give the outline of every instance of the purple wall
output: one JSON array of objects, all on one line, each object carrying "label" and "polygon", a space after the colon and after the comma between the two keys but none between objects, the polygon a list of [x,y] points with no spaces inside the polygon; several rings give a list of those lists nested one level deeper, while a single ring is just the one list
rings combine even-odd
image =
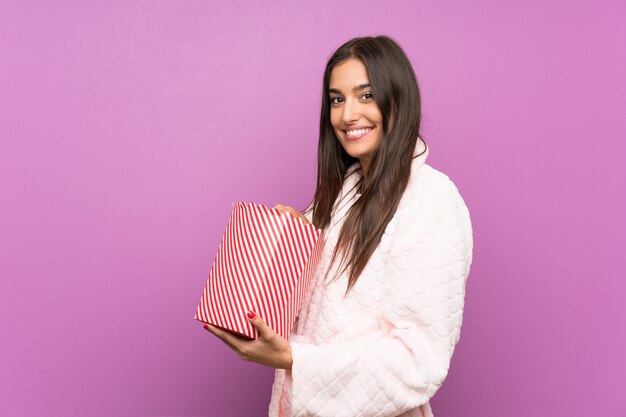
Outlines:
[{"label": "purple wall", "polygon": [[432,402],[436,417],[626,417],[626,260],[626,191],[626,58],[624,50],[626,6],[623,1],[418,2],[344,1],[340,2],[168,1],[1,1],[0,5],[0,183],[1,187],[0,292],[0,416],[262,416],[267,409],[274,370],[243,361],[192,318],[234,200],[290,204],[303,209],[314,191],[315,158],[322,75],[325,62],[335,48],[353,36],[388,34],[402,44],[414,65],[423,92],[424,136],[431,147],[429,163],[453,178],[470,208],[475,232],[474,262],[468,282],[463,331],[447,381]]}]

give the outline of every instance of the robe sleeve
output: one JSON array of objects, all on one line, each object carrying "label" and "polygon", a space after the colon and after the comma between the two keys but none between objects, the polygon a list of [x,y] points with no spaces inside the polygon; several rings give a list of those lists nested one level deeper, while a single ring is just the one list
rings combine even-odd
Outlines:
[{"label": "robe sleeve", "polygon": [[426,403],[439,389],[447,375],[454,348],[459,339],[464,306],[465,286],[471,263],[473,246],[472,229],[468,210],[457,189],[447,176],[442,174],[428,193],[415,192],[401,217],[389,223],[385,235],[393,223],[392,240],[385,245],[384,256],[381,303],[377,306],[380,328],[368,341],[356,340],[321,345],[299,342],[291,342],[293,362],[292,369],[292,416],[396,416]]}]

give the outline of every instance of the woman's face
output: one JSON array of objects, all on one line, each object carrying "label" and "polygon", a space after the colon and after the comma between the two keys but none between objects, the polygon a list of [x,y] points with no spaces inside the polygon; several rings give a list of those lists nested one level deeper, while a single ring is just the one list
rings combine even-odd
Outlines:
[{"label": "woman's face", "polygon": [[350,58],[333,67],[329,81],[330,119],[336,136],[347,153],[351,156],[359,159],[363,170],[366,171],[371,153],[378,148],[382,129],[382,115],[374,98],[365,66],[359,59]]}]

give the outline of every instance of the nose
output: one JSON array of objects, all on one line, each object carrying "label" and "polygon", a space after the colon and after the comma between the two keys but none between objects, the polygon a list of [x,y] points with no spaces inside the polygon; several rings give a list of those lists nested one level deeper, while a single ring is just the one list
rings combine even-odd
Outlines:
[{"label": "nose", "polygon": [[350,98],[345,100],[343,108],[343,120],[345,124],[350,124],[360,119],[360,103],[354,101]]}]

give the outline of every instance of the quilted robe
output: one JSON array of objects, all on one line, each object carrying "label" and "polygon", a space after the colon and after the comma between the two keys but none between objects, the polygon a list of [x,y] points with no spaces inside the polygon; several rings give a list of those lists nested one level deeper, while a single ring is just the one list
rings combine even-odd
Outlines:
[{"label": "quilted robe", "polygon": [[465,286],[472,260],[473,240],[469,212],[456,187],[448,176],[424,163],[429,152],[421,138],[417,143],[415,153],[426,152],[412,161],[410,181],[394,216],[387,226],[380,242],[352,290],[344,297],[348,276],[345,272],[337,280],[330,282],[338,268],[337,261],[325,280],[325,275],[345,215],[352,204],[359,196],[354,187],[361,174],[357,163],[349,168],[335,206],[329,227],[325,230],[327,243],[289,339],[293,361],[292,370],[276,369],[269,409],[269,417],[306,416],[331,417],[380,416],[433,417],[429,402],[446,378],[454,348],[459,339],[463,313]]}]

